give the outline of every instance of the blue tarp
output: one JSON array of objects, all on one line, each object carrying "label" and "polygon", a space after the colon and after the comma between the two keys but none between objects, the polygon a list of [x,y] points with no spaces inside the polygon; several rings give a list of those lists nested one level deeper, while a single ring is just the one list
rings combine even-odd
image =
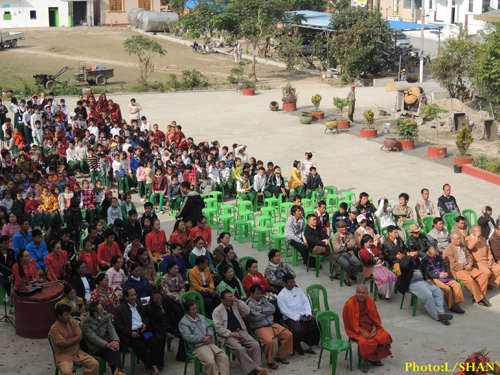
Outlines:
[{"label": "blue tarp", "polygon": [[[292,11],[293,14],[303,15],[307,20],[302,21],[301,25],[316,28],[325,28],[332,29],[330,22],[331,16],[335,14],[331,13],[307,10],[302,10],[298,11]],[[420,30],[422,26],[418,23],[415,23],[399,21],[389,21],[390,26],[391,28],[399,31],[412,30]],[[442,28],[442,26],[430,25],[426,24],[424,27],[426,29],[437,29]]]}]

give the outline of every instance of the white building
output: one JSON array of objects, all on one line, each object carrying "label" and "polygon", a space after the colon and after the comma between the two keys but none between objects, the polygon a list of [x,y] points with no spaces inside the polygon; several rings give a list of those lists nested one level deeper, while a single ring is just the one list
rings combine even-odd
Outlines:
[{"label": "white building", "polygon": [[474,15],[482,14],[489,11],[491,7],[498,10],[499,0],[425,0],[425,10],[428,15],[426,22],[433,24],[444,25],[443,33],[457,33],[459,24],[467,29],[469,34],[475,34],[485,28],[486,22],[474,19]]},{"label": "white building", "polygon": [[53,0],[0,0],[0,28],[18,28],[41,27],[58,27],[77,26],[83,23],[94,25],[93,14],[93,0],[85,1]]}]

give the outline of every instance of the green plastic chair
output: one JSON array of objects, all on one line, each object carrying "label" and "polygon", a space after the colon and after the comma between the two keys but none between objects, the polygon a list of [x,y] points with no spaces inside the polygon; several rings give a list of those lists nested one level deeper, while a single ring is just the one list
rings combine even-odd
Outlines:
[{"label": "green plastic chair", "polygon": [[353,192],[344,192],[340,194],[340,197],[345,197],[345,200],[350,201],[354,204],[356,203],[356,194]]},{"label": "green plastic chair", "polygon": [[406,233],[407,232],[409,227],[414,224],[417,224],[413,221],[407,221],[409,222],[404,222],[401,226],[402,231]]},{"label": "green plastic chair", "polygon": [[160,291],[161,291],[161,282],[162,278],[163,277],[159,276],[156,281],[155,285],[157,290]]},{"label": "green plastic chair", "polygon": [[248,272],[246,268],[246,264],[247,260],[254,259],[254,258],[250,256],[246,256],[246,257],[239,258],[238,261],[239,264],[242,269],[244,277],[245,277]]},{"label": "green plastic chair", "polygon": [[[361,369],[363,360],[360,354],[359,345],[356,339],[349,337],[349,343],[354,343],[358,344],[357,357],[358,355],[358,369]],[[348,353],[346,351],[346,355],[345,360],[347,360],[347,355]],[[352,344],[351,345],[352,347]]]},{"label": "green plastic chair", "polygon": [[[49,330],[48,337],[48,341],[50,345],[53,356],[54,363],[55,367],[55,375],[58,375],[61,370],[60,369],[57,365],[56,362],[54,350],[50,335],[50,331]],[[74,371],[77,369],[83,368],[82,367],[78,365],[74,365],[73,370]]]},{"label": "green plastic chair", "polygon": [[422,218],[422,221],[423,225],[427,232],[428,234],[432,229],[432,227],[433,221],[435,217],[429,216]]},{"label": "green plastic chair", "polygon": [[309,253],[308,255],[306,267],[306,272],[309,272],[309,265],[311,258],[314,258],[316,262],[316,278],[320,277],[319,276],[320,267],[322,260],[328,255],[319,254],[315,254]]},{"label": "green plastic chair", "polygon": [[[319,313],[316,317],[317,324],[321,337],[321,347],[318,365],[319,370],[323,351],[324,350],[330,351],[330,362],[332,365],[332,375],[336,374],[337,361],[339,353],[345,351],[349,352],[350,366],[350,371],[352,371],[352,348],[350,343],[341,339],[341,335],[339,325],[339,318],[337,314],[331,311],[325,311]],[[332,320],[335,322],[335,332],[332,332],[331,325]]]},{"label": "green plastic chair", "polygon": [[466,209],[462,211],[462,216],[464,216],[467,222],[471,228],[476,225],[477,225],[477,215],[475,211],[471,209]]},{"label": "green plastic chair", "polygon": [[446,226],[449,233],[455,224],[455,218],[459,216],[458,215],[454,213],[447,213],[442,216],[444,223]]},{"label": "green plastic chair", "polygon": [[404,295],[403,293],[403,295],[400,307],[400,309],[402,309],[405,297],[405,295],[407,293],[411,295],[411,305],[413,308],[413,312],[412,316],[415,317],[416,315],[418,304],[418,297],[410,291],[408,289]]},{"label": "green plastic chair", "polygon": [[192,360],[195,366],[194,375],[199,375],[201,370],[201,363],[199,359],[190,351],[186,341],[184,341],[186,356],[184,370],[184,375],[186,375],[188,363]]},{"label": "green plastic chair", "polygon": [[[330,268],[330,279],[333,280],[334,268],[336,266],[340,267],[340,287],[343,287],[344,281],[345,271],[342,266],[334,261],[331,265]],[[332,249],[333,251],[332,237],[330,237],[329,241],[330,249]]]},{"label": "green plastic chair", "polygon": [[329,311],[328,298],[326,289],[322,285],[318,284],[314,284],[307,287],[306,291],[306,295],[308,296],[311,306],[311,310],[314,317],[322,311],[320,306],[321,298],[320,294],[322,293],[323,297],[324,311]]},{"label": "green plastic chair", "polygon": [[140,363],[138,358],[132,349],[126,346],[123,347],[123,348],[121,364],[121,368],[124,369],[125,361],[125,355],[128,351],[130,353],[130,357],[131,367],[130,373],[131,375],[135,375],[136,365],[136,363]]},{"label": "green plastic chair", "polygon": [[[373,292],[374,294],[374,301],[377,301],[378,295],[378,288],[376,284],[375,279],[372,277],[364,277],[363,275],[363,285],[368,279],[370,282],[370,292]],[[359,252],[358,253],[358,257],[362,265],[364,271],[364,264]],[[363,273],[364,276],[364,272]]]}]

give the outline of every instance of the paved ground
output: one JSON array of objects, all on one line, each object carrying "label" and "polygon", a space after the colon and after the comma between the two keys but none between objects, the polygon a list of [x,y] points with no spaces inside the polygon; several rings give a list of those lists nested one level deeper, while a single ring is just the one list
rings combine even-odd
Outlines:
[{"label": "paved ground", "polygon": [[[430,188],[431,200],[436,201],[444,183],[449,183],[461,209],[471,208],[479,212],[484,205],[492,205],[496,216],[499,208],[490,197],[500,194],[500,187],[462,174],[454,174],[448,158],[445,163],[430,162],[421,152],[405,153],[386,153],[380,151],[380,139],[370,141],[358,137],[360,125],[338,135],[324,134],[324,120],[317,124],[303,125],[298,120],[299,113],[272,112],[267,108],[270,100],[280,101],[280,91],[261,91],[255,97],[243,97],[233,92],[112,95],[124,109],[130,97],[135,97],[152,123],[159,123],[163,129],[173,119],[183,126],[183,131],[197,141],[217,139],[223,145],[231,145],[236,142],[248,144],[248,152],[266,163],[270,160],[282,167],[285,177],[289,174],[294,159],[302,160],[305,151],[312,151],[318,166],[318,171],[327,185],[336,185],[340,191],[368,192],[375,201],[385,195],[393,204],[401,192],[409,193],[412,207],[418,199],[420,188]],[[416,317],[412,317],[408,300],[400,311],[401,294],[397,294],[391,301],[378,301],[377,305],[384,327],[393,337],[393,357],[386,359],[382,368],[370,369],[373,374],[391,373],[400,374],[405,373],[405,363],[444,365],[448,362],[452,369],[455,363],[464,359],[467,354],[487,346],[496,360],[500,360],[498,341],[498,319],[500,311],[500,297],[496,291],[487,292],[493,307],[472,306],[470,293],[465,291],[466,301],[462,305],[467,314],[455,317],[450,327],[446,327],[430,318],[420,303]],[[53,373],[52,357],[46,340],[23,339],[15,336],[12,327],[1,324],[0,365],[2,374],[26,374],[37,375]],[[340,288],[338,282],[330,282],[324,269],[317,280],[313,273],[306,273],[304,266],[297,266],[298,284],[303,289],[317,282],[327,287],[330,310],[341,314],[345,301],[354,294],[356,286]],[[375,107],[374,102],[387,109],[394,104],[394,93],[386,93],[384,88],[358,88],[358,110],[355,118],[361,118],[362,110]],[[331,369],[325,356],[321,369],[317,370],[318,355],[292,358],[290,365],[280,367],[275,373],[330,374]],[[309,106],[309,98],[318,91],[324,98],[321,108],[325,110],[332,108],[331,97],[347,95],[346,89],[333,89],[326,85],[312,88],[302,85],[299,94],[299,110]],[[266,251],[258,253],[247,241],[242,244],[233,243],[239,256],[253,255],[259,262],[259,268],[262,272],[267,262]],[[166,353],[166,367],[161,374],[182,374],[182,364],[174,362],[175,353]],[[162,228],[170,235],[174,223],[172,216],[162,215]],[[347,363],[340,357],[337,374],[349,374]],[[242,374],[236,362],[231,362],[232,368],[231,374]],[[192,375],[193,369],[191,364],[187,371]],[[134,196],[135,205],[141,202]]]}]

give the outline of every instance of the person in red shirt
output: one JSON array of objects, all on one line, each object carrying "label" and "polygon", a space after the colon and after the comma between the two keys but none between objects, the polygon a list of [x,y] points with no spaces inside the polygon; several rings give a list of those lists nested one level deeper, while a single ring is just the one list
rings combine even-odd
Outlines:
[{"label": "person in red shirt", "polygon": [[97,260],[97,254],[92,248],[92,242],[88,239],[83,240],[83,249],[81,253],[77,259],[82,261],[86,264],[87,268],[87,272],[85,272],[94,276],[99,273],[99,264]]},{"label": "person in red shirt", "polygon": [[200,236],[205,240],[205,246],[208,251],[212,250],[211,249],[212,238],[210,226],[207,226],[207,218],[204,216],[200,216],[197,220],[197,226],[196,226],[190,230],[189,236],[192,240]]},{"label": "person in red shirt", "polygon": [[258,284],[262,287],[262,291],[267,294],[269,290],[269,285],[266,279],[258,270],[258,264],[257,260],[253,259],[249,259],[246,263],[246,268],[248,272],[247,274],[243,279],[244,287],[247,293],[247,297],[249,296],[250,288],[253,284]]},{"label": "person in red shirt", "polygon": [[153,258],[156,263],[160,262],[164,256],[168,254],[168,249],[165,231],[160,230],[161,224],[159,219],[155,219],[153,222],[152,231],[146,235],[146,247],[148,251],[152,254]]},{"label": "person in red shirt", "polygon": [[170,244],[178,243],[181,245],[183,250],[188,248],[190,242],[189,231],[186,226],[183,220],[177,220],[175,224],[174,225],[173,232],[170,237]]},{"label": "person in red shirt", "polygon": [[51,252],[45,257],[45,261],[47,269],[47,276],[48,280],[53,281],[65,280],[69,277],[71,268],[70,267],[70,262],[68,259],[67,252],[63,250],[60,242],[58,241],[54,241],[50,244]]},{"label": "person in red shirt", "polygon": [[39,273],[37,269],[36,262],[30,255],[29,251],[25,249],[20,249],[17,254],[16,262],[13,266],[12,269],[15,281],[15,285],[26,284],[40,283],[45,282],[45,279],[39,276]]},{"label": "person in red shirt", "polygon": [[119,255],[123,260],[123,256],[121,252],[118,244],[114,241],[115,237],[115,232],[111,229],[107,229],[104,233],[105,241],[98,246],[97,259],[99,266],[102,270],[108,270],[111,266],[111,262],[110,264],[111,258],[115,255]]},{"label": "person in red shirt", "polygon": [[159,144],[160,144],[162,140],[166,140],[166,138],[165,133],[159,130],[159,128],[158,124],[154,124],[153,127],[155,137],[158,143]]}]

